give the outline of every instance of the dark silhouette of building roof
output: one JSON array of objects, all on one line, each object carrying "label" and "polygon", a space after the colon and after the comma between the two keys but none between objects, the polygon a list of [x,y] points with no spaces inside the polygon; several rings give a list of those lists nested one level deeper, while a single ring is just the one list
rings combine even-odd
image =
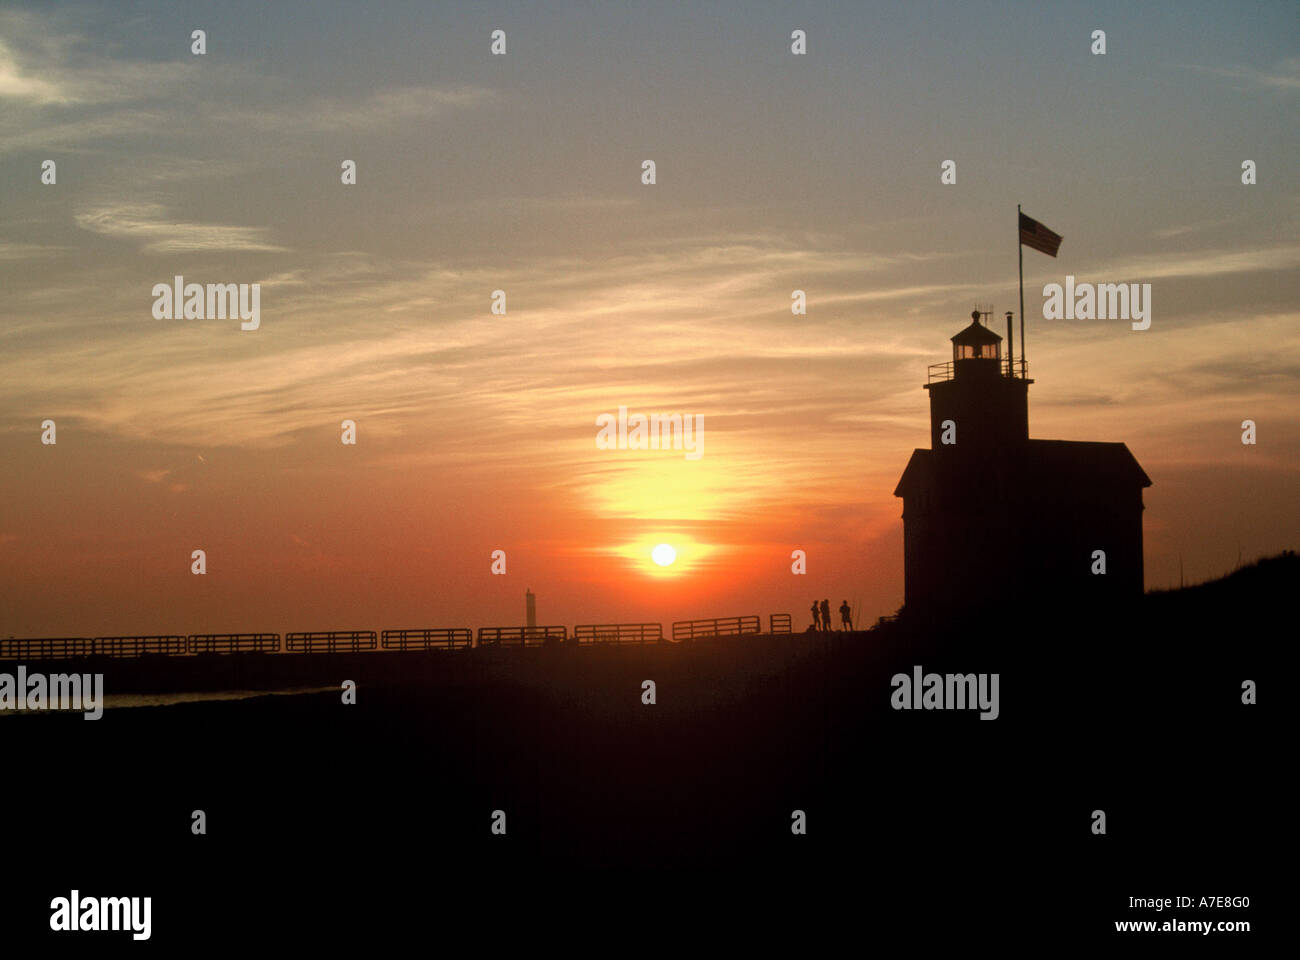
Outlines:
[{"label": "dark silhouette of building roof", "polygon": [[1113,483],[1128,483],[1139,482],[1142,488],[1151,486],[1152,482],[1124,442],[1099,442],[1029,439],[1027,457],[1030,466],[1057,473],[1065,472]]},{"label": "dark silhouette of building roof", "polygon": [[[1151,486],[1152,482],[1124,443],[1029,439],[999,455],[998,463],[1014,466],[1019,480],[1039,490],[1064,490],[1096,485],[1139,484],[1143,488]],[[935,453],[929,449],[915,449],[894,491],[895,496],[902,497],[930,483],[934,474]]]},{"label": "dark silhouette of building roof", "polygon": [[973,345],[1000,344],[1003,338],[988,328],[976,322],[972,322],[971,324],[950,338],[953,343],[959,345]]}]

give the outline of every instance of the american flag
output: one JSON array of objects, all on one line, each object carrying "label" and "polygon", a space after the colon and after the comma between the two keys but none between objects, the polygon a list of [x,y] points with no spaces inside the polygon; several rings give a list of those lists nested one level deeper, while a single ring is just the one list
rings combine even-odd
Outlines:
[{"label": "american flag", "polygon": [[1019,217],[1019,223],[1020,243],[1031,247],[1050,256],[1056,257],[1062,238],[1039,222],[1021,213]]}]

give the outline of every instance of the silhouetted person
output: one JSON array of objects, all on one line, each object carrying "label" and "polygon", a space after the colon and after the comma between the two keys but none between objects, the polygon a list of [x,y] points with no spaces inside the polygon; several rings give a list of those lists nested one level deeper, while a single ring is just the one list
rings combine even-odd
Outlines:
[{"label": "silhouetted person", "polygon": [[827,597],[820,602],[821,619],[822,623],[822,629],[828,632],[832,629],[830,625],[830,612],[829,601]]},{"label": "silhouetted person", "polygon": [[811,610],[813,621],[813,627],[814,631],[819,631],[822,629],[820,611],[818,603],[815,599],[811,605]]},{"label": "silhouetted person", "polygon": [[842,629],[848,631],[852,631],[851,609],[846,600],[844,600],[839,608],[842,624]]}]

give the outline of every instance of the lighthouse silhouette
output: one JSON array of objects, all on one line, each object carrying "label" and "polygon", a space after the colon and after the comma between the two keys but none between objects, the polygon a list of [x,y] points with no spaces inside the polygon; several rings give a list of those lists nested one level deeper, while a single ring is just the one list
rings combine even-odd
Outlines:
[{"label": "lighthouse silhouette", "polygon": [[909,610],[982,607],[1008,601],[1097,601],[1138,596],[1143,591],[1142,490],[1152,483],[1125,444],[1029,439],[1027,366],[1001,354],[1002,338],[982,323],[977,309],[969,325],[952,337],[952,359],[929,368],[931,449],[915,449],[893,494],[903,499],[905,604]]}]

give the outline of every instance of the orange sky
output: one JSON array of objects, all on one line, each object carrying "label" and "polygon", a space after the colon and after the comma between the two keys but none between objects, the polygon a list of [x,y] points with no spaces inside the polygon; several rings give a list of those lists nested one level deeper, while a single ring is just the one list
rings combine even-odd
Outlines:
[{"label": "orange sky", "polygon": [[[1100,62],[1050,13],[1021,14],[1015,31],[979,18],[938,31],[900,11],[895,21],[814,18],[815,55],[799,65],[783,54],[787,23],[768,10],[703,43],[686,18],[647,23],[611,9],[581,22],[519,12],[518,43],[501,63],[451,31],[417,23],[359,23],[332,7],[314,24],[212,20],[225,37],[203,60],[175,40],[190,29],[161,7],[140,31],[107,9],[53,7],[0,15],[0,173],[6,217],[0,227],[0,636],[519,624],[526,586],[536,591],[541,622],[567,624],[790,612],[802,628],[812,598],[857,602],[863,622],[902,603],[901,503],[890,495],[913,447],[928,445],[927,364],[942,361],[975,303],[1016,309],[1015,203],[1065,237],[1059,260],[1025,252],[1032,437],[1126,442],[1155,483],[1144,495],[1148,587],[1203,579],[1300,541],[1295,479],[1300,452],[1295,69],[1270,6],[1252,23],[1226,18],[1214,43],[1174,22],[1117,8],[1109,21],[1131,52]],[[1139,334],[1122,321],[1042,321],[1042,287],[1068,274],[1087,281],[1152,283],[1153,327]],[[231,320],[154,320],[150,288],[179,274],[194,282],[261,283],[261,328],[247,333]],[[597,448],[597,415],[630,411],[705,416],[704,456]],[[656,541],[677,544],[681,560],[667,576],[647,556]],[[1238,182],[1244,156],[1260,164],[1257,186]],[[1258,421],[1259,445],[1242,447],[1239,424]],[[340,185],[343,158],[358,161],[358,185]],[[793,289],[808,291],[808,316],[790,314]],[[790,574],[793,549],[808,551],[808,576]],[[342,419],[358,422],[357,446],[339,443]],[[207,550],[208,574],[189,574],[193,549]],[[507,551],[508,575],[490,575],[492,550]],[[44,418],[57,420],[58,445],[39,443]],[[958,183],[940,184],[940,161],[957,160]],[[58,160],[58,184],[40,184],[44,158]],[[642,159],[658,162],[656,185],[640,184]],[[507,315],[490,314],[494,289],[507,291]]]}]

